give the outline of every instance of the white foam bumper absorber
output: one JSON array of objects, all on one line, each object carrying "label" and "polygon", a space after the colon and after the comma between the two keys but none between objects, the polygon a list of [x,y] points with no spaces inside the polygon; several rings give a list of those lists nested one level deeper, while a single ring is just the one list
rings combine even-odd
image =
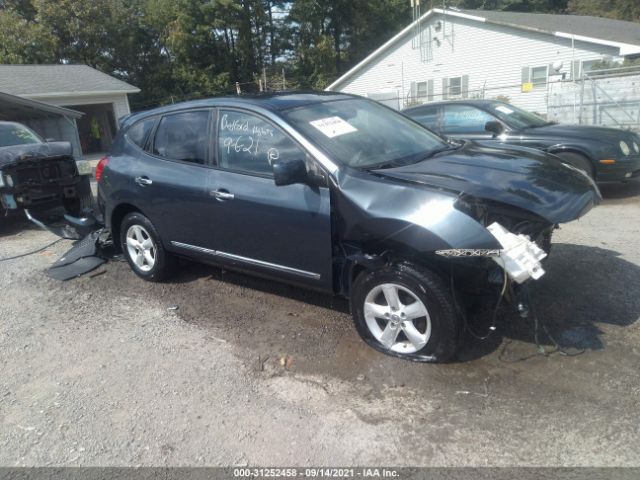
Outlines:
[{"label": "white foam bumper absorber", "polygon": [[514,234],[510,232],[497,222],[495,222],[486,228],[499,242],[503,248],[500,252],[499,257],[492,257],[494,261],[504,268],[511,279],[518,283],[522,283],[530,278],[539,279],[545,272],[541,265],[540,261],[547,256],[546,252],[539,248],[536,243],[530,240],[528,236],[520,234]]}]

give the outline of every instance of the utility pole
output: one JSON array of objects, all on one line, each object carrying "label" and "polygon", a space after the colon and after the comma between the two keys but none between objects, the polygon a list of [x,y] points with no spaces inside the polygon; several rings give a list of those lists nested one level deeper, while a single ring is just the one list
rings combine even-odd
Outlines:
[{"label": "utility pole", "polygon": [[268,92],[267,84],[266,69],[267,68],[263,66],[263,85],[265,93],[267,90]]},{"label": "utility pole", "polygon": [[240,83],[238,82],[237,81],[235,85],[236,87],[236,91],[237,95],[240,95],[241,94]]},{"label": "utility pole", "polygon": [[286,83],[285,74],[285,70],[286,69],[282,68],[282,89],[283,91],[286,90]]}]

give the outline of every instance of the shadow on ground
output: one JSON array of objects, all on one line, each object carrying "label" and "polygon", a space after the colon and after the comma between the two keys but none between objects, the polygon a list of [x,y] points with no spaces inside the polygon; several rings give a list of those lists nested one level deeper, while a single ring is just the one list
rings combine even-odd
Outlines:
[{"label": "shadow on ground", "polygon": [[[533,315],[526,319],[521,318],[514,309],[505,310],[500,318],[499,334],[489,341],[481,342],[468,335],[459,360],[466,361],[488,354],[502,344],[505,338],[547,347],[555,347],[556,342],[570,353],[577,353],[583,350],[599,350],[605,348],[604,335],[600,325],[606,324],[624,327],[635,323],[640,317],[640,298],[634,292],[640,291],[640,267],[621,258],[618,253],[607,249],[570,244],[554,244],[550,259],[545,265],[547,273],[541,280],[531,283],[532,306],[539,323],[537,335]],[[488,324],[475,326],[482,335],[487,332]]]},{"label": "shadow on ground", "polygon": [[3,213],[0,217],[0,237],[15,235],[22,231],[29,230],[35,230],[39,228],[32,223],[22,214],[13,214],[6,217]]},{"label": "shadow on ground", "polygon": [[636,178],[627,182],[610,183],[600,184],[599,188],[603,197],[603,204],[620,204],[636,202],[640,196],[640,179]]},{"label": "shadow on ground", "polygon": [[[621,258],[617,252],[601,248],[569,244],[554,244],[552,255],[545,266],[547,273],[541,280],[531,284],[532,305],[539,322],[537,333],[532,315],[525,319],[520,317],[513,306],[504,306],[499,316],[498,328],[487,340],[479,340],[467,332],[457,361],[468,362],[488,355],[509,341],[515,340],[536,346],[543,345],[548,350],[553,348],[556,342],[570,353],[585,350],[599,350],[606,347],[600,325],[607,324],[625,327],[632,324],[640,317],[640,296],[633,293],[640,291],[640,267]],[[228,285],[285,298],[299,303],[298,310],[311,310],[311,306],[323,309],[312,313],[320,324],[329,311],[337,312],[349,323],[349,306],[347,300],[216,268],[184,261],[172,283],[200,285],[208,280],[221,281]],[[215,323],[211,305],[206,302],[196,302],[189,306],[189,318],[202,325]],[[469,324],[477,337],[486,335],[490,321],[488,315],[485,320]],[[315,328],[315,322],[307,326],[302,320],[299,324],[287,322],[287,329],[298,329],[304,334],[305,328]],[[269,339],[271,326],[260,325],[263,339]],[[281,344],[276,337],[272,344]],[[279,327],[273,327],[276,333],[280,333]]]},{"label": "shadow on ground", "polygon": [[349,314],[349,301],[343,298],[332,296],[319,292],[299,288],[294,286],[249,275],[234,271],[181,259],[175,276],[171,278],[171,283],[189,283],[199,280],[209,278],[228,283],[233,285],[283,297],[320,307],[332,309],[344,313]]}]

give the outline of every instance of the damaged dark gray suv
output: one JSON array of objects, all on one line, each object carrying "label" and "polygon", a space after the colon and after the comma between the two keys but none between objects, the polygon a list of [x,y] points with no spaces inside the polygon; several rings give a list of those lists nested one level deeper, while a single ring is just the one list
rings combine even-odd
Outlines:
[{"label": "damaged dark gray suv", "polygon": [[132,115],[124,121],[111,153],[97,167],[99,202],[106,223],[135,273],[148,281],[164,280],[174,266],[176,257],[187,257],[350,298],[356,328],[366,343],[383,352],[411,360],[439,362],[449,360],[457,349],[467,312],[479,307],[480,299],[516,298],[521,287],[545,273],[540,262],[548,253],[552,231],[558,224],[578,219],[600,201],[598,189],[586,175],[551,156],[528,149],[509,150],[480,147],[470,142],[451,145],[415,122],[375,102],[344,94],[291,93],[252,97],[231,97],[184,103]]}]

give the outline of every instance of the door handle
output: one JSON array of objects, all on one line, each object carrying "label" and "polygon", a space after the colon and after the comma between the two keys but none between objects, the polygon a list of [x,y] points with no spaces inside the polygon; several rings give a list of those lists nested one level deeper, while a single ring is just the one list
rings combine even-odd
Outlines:
[{"label": "door handle", "polygon": [[219,200],[230,200],[234,199],[234,194],[224,190],[214,190],[216,191],[211,191],[210,194],[215,198]]},{"label": "door handle", "polygon": [[140,177],[135,177],[135,181],[138,185],[143,186],[145,186],[152,185],[153,181],[147,177],[145,176],[138,176]]}]

